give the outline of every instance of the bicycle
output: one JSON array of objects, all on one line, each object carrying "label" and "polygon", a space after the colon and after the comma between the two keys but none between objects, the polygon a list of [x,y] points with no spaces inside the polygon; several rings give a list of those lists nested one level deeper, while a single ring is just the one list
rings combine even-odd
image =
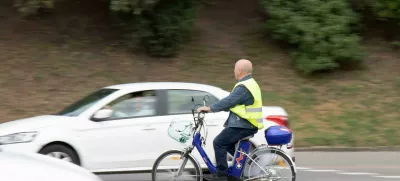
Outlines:
[{"label": "bicycle", "polygon": [[[288,163],[292,177],[287,180],[292,181],[296,181],[296,170],[295,165],[291,158],[283,151],[281,149],[282,145],[288,144],[291,139],[291,131],[282,126],[273,126],[265,130],[265,135],[268,145],[260,145],[250,152],[250,148],[252,144],[249,139],[255,135],[253,135],[240,140],[236,145],[233,164],[231,163],[228,170],[228,174],[229,180],[253,181],[258,180],[274,181],[282,179],[278,175],[275,169],[265,169],[264,166],[260,166],[261,162],[269,162],[273,164],[278,164],[282,166],[283,160]],[[196,105],[194,103],[194,99],[192,96],[192,101],[194,106],[192,110],[194,125],[191,123],[183,126],[184,128],[179,130],[174,127],[176,123],[172,122],[168,131],[169,135],[178,142],[185,143],[189,140],[189,137],[193,135],[193,142],[182,150],[173,149],[165,152],[158,157],[154,163],[152,170],[152,181],[158,181],[156,174],[158,170],[167,170],[172,168],[168,167],[159,168],[160,162],[164,160],[167,156],[176,155],[172,160],[183,160],[173,178],[175,178],[181,175],[183,169],[186,165],[189,159],[192,164],[190,171],[190,173],[195,172],[196,175],[189,175],[192,176],[196,176],[196,181],[203,181],[203,173],[199,163],[195,157],[192,154],[193,149],[196,148],[200,154],[208,169],[212,173],[216,173],[216,168],[210,160],[202,146],[207,138],[207,131],[205,139],[200,132],[202,127],[206,131],[206,123],[204,122],[205,112],[199,112],[197,118],[195,115],[196,106],[201,106],[200,104]],[[268,154],[273,154],[281,157],[283,159],[269,160],[266,156]],[[203,96],[203,105],[206,105],[206,96]],[[269,145],[279,146],[280,148],[269,147]],[[186,181],[187,179],[182,179]]]}]

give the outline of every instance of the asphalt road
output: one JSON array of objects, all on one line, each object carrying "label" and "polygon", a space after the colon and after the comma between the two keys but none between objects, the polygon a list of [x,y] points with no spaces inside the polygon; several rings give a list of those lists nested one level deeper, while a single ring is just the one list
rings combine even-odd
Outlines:
[{"label": "asphalt road", "polygon": [[[400,181],[400,152],[296,152],[296,165],[298,168],[297,181],[395,181],[393,180]],[[150,174],[120,174],[116,175],[99,175],[105,181],[150,181],[151,177]]]}]

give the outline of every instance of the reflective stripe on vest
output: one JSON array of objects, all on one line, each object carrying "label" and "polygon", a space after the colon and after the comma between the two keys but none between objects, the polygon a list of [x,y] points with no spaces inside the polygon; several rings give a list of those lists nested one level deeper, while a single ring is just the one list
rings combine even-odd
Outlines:
[{"label": "reflective stripe on vest", "polygon": [[246,108],[246,111],[249,112],[262,112],[262,107],[258,107],[260,108]]},{"label": "reflective stripe on vest", "polygon": [[245,81],[240,82],[235,85],[233,89],[237,86],[239,85],[243,85],[250,91],[254,98],[254,102],[253,105],[246,106],[244,105],[238,105],[230,109],[230,111],[234,112],[236,114],[240,117],[247,120],[253,125],[259,129],[265,128],[264,127],[262,113],[262,102],[261,91],[258,85],[255,80],[252,78]]}]

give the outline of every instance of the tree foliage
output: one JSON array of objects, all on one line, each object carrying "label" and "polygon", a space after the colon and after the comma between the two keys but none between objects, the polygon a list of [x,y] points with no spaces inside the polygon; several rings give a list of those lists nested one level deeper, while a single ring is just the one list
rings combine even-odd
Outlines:
[{"label": "tree foliage", "polygon": [[141,14],[142,11],[150,9],[157,3],[161,0],[110,0],[110,9],[114,11],[129,13],[137,14]]},{"label": "tree foliage", "polygon": [[[112,12],[116,12],[122,26],[118,26],[118,28],[122,28],[127,35],[128,46],[133,47],[139,47],[145,50],[149,55],[156,56],[161,56],[168,57],[176,55],[180,49],[181,45],[190,38],[191,31],[196,17],[196,12],[200,4],[198,0],[107,0],[109,3],[109,8]],[[55,0],[15,0],[14,5],[16,7],[23,16],[37,15],[40,8],[53,8],[54,6]]]},{"label": "tree foliage", "polygon": [[50,9],[54,8],[54,0],[14,0],[14,5],[20,13],[21,15],[25,16],[34,15],[38,14],[38,10],[41,8]]},{"label": "tree foliage", "polygon": [[[361,3],[361,12],[363,16],[368,17],[364,23],[372,23],[372,28],[378,28],[385,32],[383,36],[385,39],[391,41],[394,48],[400,48],[400,33],[399,35],[400,29],[400,0],[363,0],[359,3]],[[374,27],[374,22],[378,22],[380,23],[379,27],[377,26]]]},{"label": "tree foliage", "polygon": [[312,73],[316,71],[332,69],[339,67],[341,63],[360,62],[364,57],[359,45],[360,37],[352,32],[352,26],[358,24],[358,19],[357,14],[353,13],[346,0],[260,0],[269,17],[265,24],[267,29],[271,32],[273,37],[277,39],[282,40],[296,47],[292,53],[295,60],[295,67],[299,70],[307,74]]},{"label": "tree foliage", "polygon": [[[192,29],[199,5],[199,1],[195,0],[160,0],[150,8],[144,9],[139,13],[133,13],[131,16],[126,13],[132,13],[124,8],[118,8],[117,12],[125,12],[120,16],[123,21],[124,28],[127,29],[128,39],[134,47],[143,48],[150,55],[154,56],[169,57],[177,55],[181,47],[190,37]],[[121,0],[113,0],[117,2]]]},{"label": "tree foliage", "polygon": [[367,4],[371,7],[373,11],[379,18],[384,19],[395,19],[400,20],[400,1],[398,0],[367,0]]},{"label": "tree foliage", "polygon": [[[353,27],[360,25],[358,15],[350,9],[349,0],[259,0],[269,17],[264,25],[274,38],[285,41],[295,47],[291,53],[295,59],[295,68],[308,74],[317,71],[337,68],[346,63],[361,62],[364,56],[359,44],[360,38],[354,31]],[[145,49],[149,55],[169,57],[176,55],[182,46],[190,37],[200,0],[104,0],[109,2],[109,9],[118,14],[118,18],[123,22],[119,28],[124,28],[129,45]],[[400,25],[400,0],[361,0],[373,12],[371,13],[383,20],[389,20]],[[54,8],[55,0],[14,0],[14,4],[22,15],[26,16],[36,14],[40,8]],[[393,42],[399,44],[397,40]]]}]

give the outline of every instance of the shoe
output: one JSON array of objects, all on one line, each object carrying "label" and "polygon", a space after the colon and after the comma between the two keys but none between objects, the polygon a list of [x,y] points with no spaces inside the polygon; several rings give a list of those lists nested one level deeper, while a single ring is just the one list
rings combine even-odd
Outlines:
[{"label": "shoe", "polygon": [[203,175],[203,178],[209,181],[228,181],[228,177],[226,175],[222,176],[217,174],[206,174],[208,175]]}]

